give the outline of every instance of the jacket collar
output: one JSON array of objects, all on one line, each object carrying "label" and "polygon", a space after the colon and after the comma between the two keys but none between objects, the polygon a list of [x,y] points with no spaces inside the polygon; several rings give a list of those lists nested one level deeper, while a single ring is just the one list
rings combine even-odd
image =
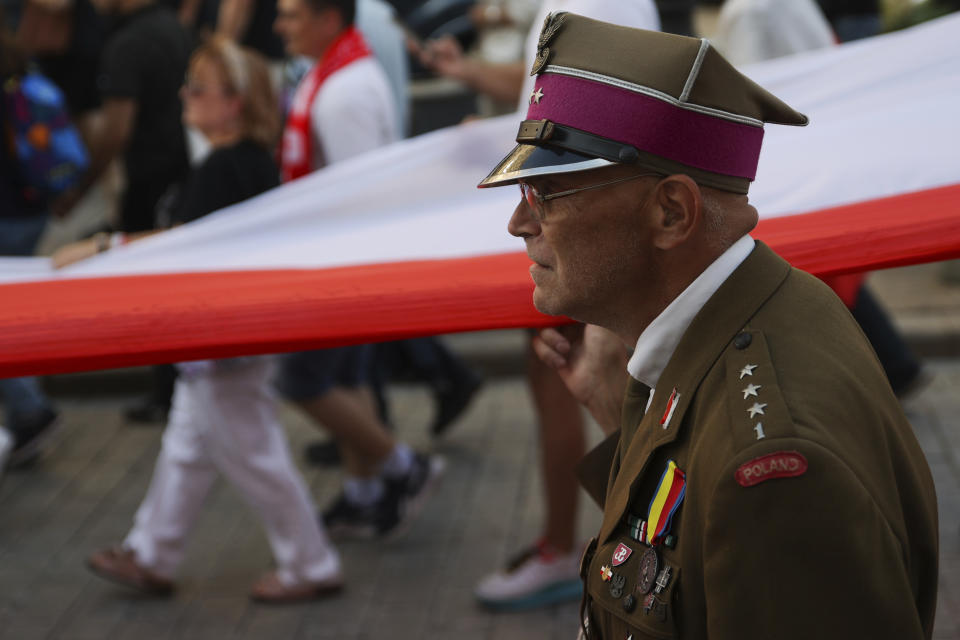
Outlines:
[{"label": "jacket collar", "polygon": [[[762,305],[779,288],[789,273],[791,266],[758,240],[753,251],[708,300],[692,320],[660,377],[649,407],[623,453],[621,466],[608,490],[600,536],[601,544],[609,538],[629,505],[634,485],[643,474],[651,455],[659,448],[674,441],[680,434],[684,416],[700,383],[730,343]],[[670,402],[674,405],[669,421],[665,420]]]},{"label": "jacket collar", "polygon": [[663,372],[686,330],[696,315],[711,297],[753,250],[756,241],[748,235],[744,235],[713,262],[671,302],[646,328],[640,336],[627,366],[630,376],[655,390]]}]

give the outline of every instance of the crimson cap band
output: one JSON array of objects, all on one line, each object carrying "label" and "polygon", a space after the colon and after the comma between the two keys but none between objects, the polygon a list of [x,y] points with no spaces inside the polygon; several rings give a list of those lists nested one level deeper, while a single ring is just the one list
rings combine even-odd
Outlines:
[{"label": "crimson cap band", "polygon": [[665,174],[686,173],[703,185],[745,194],[756,173],[765,122],[805,126],[808,119],[738,72],[705,40],[617,26],[569,13],[549,15],[540,34],[538,54],[531,75],[538,75],[526,118],[517,135],[518,146],[477,186],[486,187],[513,184],[522,178],[595,169],[617,163],[633,164]]}]

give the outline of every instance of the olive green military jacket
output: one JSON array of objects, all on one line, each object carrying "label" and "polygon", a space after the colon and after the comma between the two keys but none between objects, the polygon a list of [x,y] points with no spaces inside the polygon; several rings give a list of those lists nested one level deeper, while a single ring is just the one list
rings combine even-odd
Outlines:
[{"label": "olive green military jacket", "polygon": [[[652,638],[773,639],[930,638],[936,602],[938,550],[936,502],[933,483],[925,458],[869,344],[842,303],[819,280],[792,268],[759,241],[755,249],[694,318],[659,380],[652,403],[644,414],[647,390],[633,381],[628,389],[618,443],[606,442],[585,458],[580,477],[604,509],[601,532],[585,553],[581,568],[586,587],[584,610],[588,637],[615,640]],[[683,488],[669,528],[654,541],[653,520],[659,522]],[[670,460],[680,472],[664,473]],[[665,505],[656,519],[649,513]]]}]

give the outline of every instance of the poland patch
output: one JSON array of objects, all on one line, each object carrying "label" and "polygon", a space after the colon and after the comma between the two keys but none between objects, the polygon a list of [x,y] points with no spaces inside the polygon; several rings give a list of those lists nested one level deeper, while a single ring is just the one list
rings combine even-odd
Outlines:
[{"label": "poland patch", "polygon": [[800,476],[807,471],[808,464],[804,456],[797,451],[779,451],[757,458],[745,463],[738,468],[734,476],[741,486],[750,487],[770,479]]}]

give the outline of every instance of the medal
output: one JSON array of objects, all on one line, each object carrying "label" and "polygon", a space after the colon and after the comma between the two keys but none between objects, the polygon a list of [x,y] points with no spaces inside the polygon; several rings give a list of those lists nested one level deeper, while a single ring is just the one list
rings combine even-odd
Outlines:
[{"label": "medal", "polygon": [[627,523],[629,527],[628,535],[635,541],[643,543],[645,542],[646,528],[646,521],[631,514],[627,516]]},{"label": "medal", "polygon": [[648,594],[651,590],[654,584],[657,574],[659,563],[658,555],[656,550],[651,547],[645,550],[640,559],[640,564],[638,572],[638,581],[635,589],[638,594],[643,595]]},{"label": "medal", "polygon": [[670,566],[665,566],[656,579],[656,585],[652,593],[659,594],[669,586],[672,570]]},{"label": "medal", "polygon": [[626,580],[624,575],[613,574],[609,589],[610,593],[613,598],[618,599],[623,595]]},{"label": "medal", "polygon": [[683,500],[685,493],[685,473],[679,469],[674,461],[670,460],[662,475],[650,504],[648,512],[645,541],[652,546],[657,546],[669,532],[673,516]]},{"label": "medal", "polygon": [[653,609],[656,602],[656,597],[651,593],[645,597],[644,602],[643,610],[645,615],[649,614],[652,609]]}]

